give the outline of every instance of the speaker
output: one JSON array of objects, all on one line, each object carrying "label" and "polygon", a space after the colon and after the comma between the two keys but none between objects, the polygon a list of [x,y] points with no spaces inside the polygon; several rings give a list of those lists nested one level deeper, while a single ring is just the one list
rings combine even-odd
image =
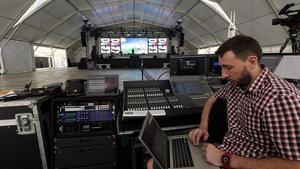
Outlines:
[{"label": "speaker", "polygon": [[66,92],[67,96],[74,96],[83,95],[85,90],[85,86],[86,80],[84,79],[70,79],[72,80],[67,80],[66,83]]},{"label": "speaker", "polygon": [[173,35],[173,31],[171,30],[168,31],[168,36],[169,40],[172,40]]},{"label": "speaker", "polygon": [[175,46],[173,44],[171,47],[171,55],[175,55],[176,54],[175,50]]},{"label": "speaker", "polygon": [[83,47],[87,47],[86,38],[86,32],[85,31],[81,31],[81,42]]},{"label": "speaker", "polygon": [[179,41],[179,46],[182,47],[183,47],[184,43],[184,33],[181,32],[180,34]]}]

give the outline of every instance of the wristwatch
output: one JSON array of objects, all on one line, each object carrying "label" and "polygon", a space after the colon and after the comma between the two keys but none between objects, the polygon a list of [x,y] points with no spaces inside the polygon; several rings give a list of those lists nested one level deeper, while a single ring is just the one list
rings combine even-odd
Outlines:
[{"label": "wristwatch", "polygon": [[222,155],[221,159],[222,163],[222,167],[225,169],[231,169],[230,159],[231,159],[232,154],[228,152],[226,152]]}]

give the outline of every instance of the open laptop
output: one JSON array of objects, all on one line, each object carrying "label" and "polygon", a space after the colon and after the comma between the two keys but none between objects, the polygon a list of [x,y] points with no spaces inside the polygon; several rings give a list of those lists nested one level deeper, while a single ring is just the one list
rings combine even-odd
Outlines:
[{"label": "open laptop", "polygon": [[139,139],[151,155],[157,164],[161,169],[182,169],[180,168],[187,169],[213,169],[220,168],[210,164],[206,162],[201,153],[200,147],[197,147],[191,144],[186,135],[179,135],[167,137],[158,124],[154,118],[150,113],[147,113],[142,127],[140,133],[138,137]]}]

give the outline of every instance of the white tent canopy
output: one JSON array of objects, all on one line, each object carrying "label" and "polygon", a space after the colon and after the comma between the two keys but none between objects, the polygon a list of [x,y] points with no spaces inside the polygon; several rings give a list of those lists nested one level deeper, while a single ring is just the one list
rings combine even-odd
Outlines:
[{"label": "white tent canopy", "polygon": [[[192,53],[197,53],[197,49],[218,46],[227,39],[230,13],[235,10],[236,19],[235,23],[238,33],[249,35],[258,40],[263,47],[274,46],[281,46],[289,36],[288,28],[278,25],[272,25],[272,19],[278,17],[278,13],[285,4],[292,3],[296,5],[290,9],[300,9],[300,0],[288,0],[284,1],[280,0],[35,0],[0,0],[0,40],[6,39],[25,42],[35,45],[48,46],[67,49],[70,54],[81,50],[80,36],[80,32],[84,23],[82,19],[87,19],[90,24],[95,28],[111,27],[134,28],[171,28],[175,26],[178,20],[182,20],[182,24],[185,40],[184,51],[192,51]],[[32,5],[38,7],[27,13],[24,21],[18,22],[21,17]],[[224,10],[220,11],[216,10],[215,7]],[[3,57],[1,52],[0,59]]]},{"label": "white tent canopy", "polygon": [[[139,22],[164,27],[173,27],[179,19],[184,20],[182,24],[184,28],[185,40],[191,44],[196,48],[200,48],[218,45],[227,39],[227,32],[228,22],[217,13],[200,0],[52,0],[34,13],[24,21],[13,35],[11,39],[64,48],[68,48],[80,40],[80,31],[83,24],[82,18],[88,19],[91,24],[96,27],[103,27],[114,24]],[[236,12],[236,24],[239,33],[253,36],[260,42],[262,46],[277,45],[282,45],[288,36],[287,29],[281,26],[272,26],[272,19],[276,17],[278,12],[285,4],[294,2],[298,8],[299,0],[291,0],[287,1],[275,0],[220,0],[216,1],[229,16],[231,10]],[[0,37],[9,38],[9,34],[13,33],[13,29],[6,33],[7,29],[12,28],[19,18],[33,1],[31,0],[4,0],[0,2]]]}]

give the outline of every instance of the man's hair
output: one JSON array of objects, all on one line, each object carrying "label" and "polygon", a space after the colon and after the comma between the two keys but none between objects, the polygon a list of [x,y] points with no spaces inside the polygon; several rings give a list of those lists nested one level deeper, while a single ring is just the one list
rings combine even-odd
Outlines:
[{"label": "man's hair", "polygon": [[237,35],[233,37],[224,42],[218,49],[215,53],[219,56],[222,57],[228,51],[232,51],[236,56],[238,58],[244,61],[251,55],[254,55],[258,57],[258,61],[260,62],[262,55],[262,50],[259,44],[256,40],[251,37],[243,35]]}]

